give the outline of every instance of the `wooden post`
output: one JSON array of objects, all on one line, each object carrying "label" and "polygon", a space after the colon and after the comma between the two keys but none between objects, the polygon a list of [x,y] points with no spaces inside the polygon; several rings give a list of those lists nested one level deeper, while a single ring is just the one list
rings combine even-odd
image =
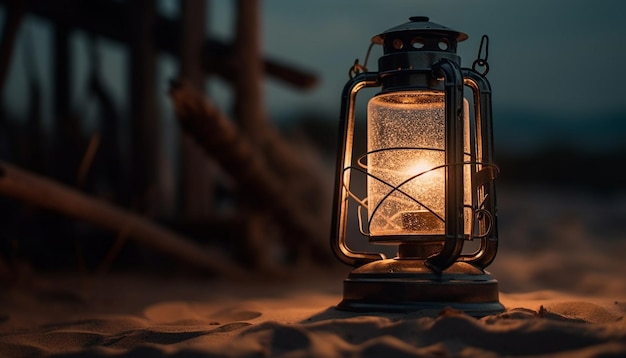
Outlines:
[{"label": "wooden post", "polygon": [[10,65],[16,37],[25,11],[26,1],[18,0],[7,1],[5,9],[4,25],[2,31],[2,39],[0,43],[0,93],[3,93],[5,81]]},{"label": "wooden post", "polygon": [[[235,119],[239,125],[240,130],[252,145],[253,150],[260,148],[267,129],[263,92],[263,66],[260,41],[261,28],[260,19],[260,0],[238,0],[236,7],[236,23],[233,61],[235,66],[234,89],[234,109]],[[248,201],[242,200],[241,196],[246,195],[245,190],[239,189],[239,210],[246,216],[245,245],[241,253],[251,267],[262,267],[271,265],[268,245],[265,241],[273,223],[267,215],[267,211],[253,208]]]},{"label": "wooden post", "polygon": [[[210,159],[205,156],[201,148],[187,135],[181,132],[179,136],[180,164],[179,193],[182,210],[186,220],[197,221],[205,219],[212,214],[214,205],[214,176],[217,169]],[[182,2],[180,50],[180,69],[181,77],[186,79],[194,86],[200,90],[204,89],[205,81],[205,72],[203,66],[204,45],[206,26],[206,2],[202,0],[184,0]]]},{"label": "wooden post", "polygon": [[53,99],[54,122],[52,140],[52,149],[49,163],[44,164],[50,168],[49,174],[66,183],[70,183],[76,170],[75,153],[77,149],[74,145],[78,143],[77,132],[77,123],[71,112],[71,98],[72,66],[70,52],[69,38],[71,31],[67,25],[58,23],[54,26],[53,33],[53,70],[51,74],[54,88]]},{"label": "wooden post", "polygon": [[313,217],[317,219],[327,215],[328,206],[324,198],[330,196],[329,191],[322,187],[324,182],[321,176],[309,167],[294,147],[284,140],[276,128],[268,119],[264,104],[262,81],[265,67],[261,54],[260,30],[262,26],[260,16],[260,0],[238,0],[236,36],[234,46],[237,75],[235,83],[236,93],[235,115],[243,132],[247,137],[265,157],[265,161],[276,177],[280,180],[285,191],[290,193],[306,210]]},{"label": "wooden post", "polygon": [[263,64],[261,54],[260,35],[261,31],[260,12],[260,0],[237,0],[236,32],[234,46],[236,70],[235,87],[235,101],[234,106],[235,120],[239,123],[242,130],[253,143],[257,144],[261,142],[267,128],[263,94]]},{"label": "wooden post", "polygon": [[54,27],[53,34],[54,58],[54,70],[52,74],[54,89],[53,100],[55,121],[66,121],[70,114],[70,84],[72,83],[71,70],[72,66],[70,53],[69,38],[71,32],[67,26],[62,24],[59,24]]},{"label": "wooden post", "polygon": [[134,180],[133,191],[150,211],[160,210],[159,205],[160,190],[158,177],[159,171],[159,159],[162,149],[160,139],[161,129],[159,117],[156,110],[156,92],[157,88],[156,77],[156,53],[154,30],[156,15],[156,0],[133,0],[128,3],[129,9],[128,16],[130,51],[130,64],[129,69],[131,104],[130,113],[133,144],[133,156]]}]

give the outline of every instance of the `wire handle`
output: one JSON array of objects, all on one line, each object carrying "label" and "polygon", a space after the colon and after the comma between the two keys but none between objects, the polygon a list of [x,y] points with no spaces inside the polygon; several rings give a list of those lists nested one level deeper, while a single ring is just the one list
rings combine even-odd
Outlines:
[{"label": "wire handle", "polygon": [[[472,69],[477,72],[481,74],[482,76],[486,76],[489,71],[488,56],[489,38],[487,35],[483,35],[480,43],[477,58],[472,65]],[[483,52],[483,46],[484,48],[484,58],[481,56]],[[478,68],[483,68],[481,72]]]},{"label": "wire handle", "polygon": [[371,43],[368,48],[366,55],[365,60],[363,65],[360,64],[358,59],[359,58],[355,59],[354,64],[350,67],[349,71],[349,75],[350,79],[354,78],[357,75],[361,73],[366,72],[368,71],[367,66],[372,47],[373,47],[374,43]]}]

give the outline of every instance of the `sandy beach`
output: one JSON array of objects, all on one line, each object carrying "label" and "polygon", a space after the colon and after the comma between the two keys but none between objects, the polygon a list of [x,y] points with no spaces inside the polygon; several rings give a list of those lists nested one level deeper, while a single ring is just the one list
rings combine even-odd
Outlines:
[{"label": "sandy beach", "polygon": [[341,300],[343,280],[349,271],[347,267],[299,267],[284,278],[251,277],[248,282],[180,275],[155,275],[148,272],[112,272],[97,276],[63,272],[33,272],[24,274],[19,281],[4,287],[0,294],[0,357],[202,357],[225,356],[329,357],[338,356],[361,357],[499,357],[503,356],[562,357],[626,357],[626,284],[623,278],[626,264],[621,257],[626,250],[624,226],[619,219],[624,211],[619,194],[601,198],[595,195],[566,191],[518,190],[505,188],[500,195],[502,224],[501,235],[503,241],[500,253],[489,270],[500,282],[500,299],[506,308],[504,313],[477,319],[450,309],[404,313],[354,313],[336,310],[334,306]]}]

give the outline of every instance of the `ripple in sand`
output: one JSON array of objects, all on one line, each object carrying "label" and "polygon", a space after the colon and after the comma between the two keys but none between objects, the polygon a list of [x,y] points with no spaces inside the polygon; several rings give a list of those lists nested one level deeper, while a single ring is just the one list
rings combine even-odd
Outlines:
[{"label": "ripple in sand", "polygon": [[203,324],[208,325],[221,325],[235,322],[248,321],[259,317],[262,315],[260,311],[246,305],[236,306],[230,306],[216,310],[217,305],[213,304],[209,304],[188,302],[165,302],[152,305],[144,310],[144,316],[150,320],[157,323],[182,325],[186,324],[197,325]]}]

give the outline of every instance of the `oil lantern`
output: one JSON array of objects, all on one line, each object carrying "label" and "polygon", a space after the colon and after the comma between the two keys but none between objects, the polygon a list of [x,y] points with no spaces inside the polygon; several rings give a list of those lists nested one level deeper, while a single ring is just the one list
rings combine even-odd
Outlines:
[{"label": "oil lantern", "polygon": [[[378,59],[378,72],[370,72],[356,61],[342,95],[331,240],[332,251],[340,261],[355,268],[344,281],[343,300],[337,305],[337,309],[357,311],[411,311],[451,307],[477,317],[501,312],[505,309],[498,299],[498,282],[484,269],[495,259],[498,243],[495,180],[498,170],[493,161],[493,140],[491,110],[491,89],[485,71],[479,72],[475,65],[471,68],[462,68],[456,51],[458,42],[468,39],[466,34],[432,22],[420,16],[373,37],[372,45],[383,45],[383,56]],[[366,138],[355,138],[356,97],[359,90],[376,86],[380,90],[367,103]],[[355,240],[394,247],[394,257],[374,249],[355,249]],[[364,152],[356,153],[356,143],[366,145]],[[486,67],[486,60],[478,64]]]}]

